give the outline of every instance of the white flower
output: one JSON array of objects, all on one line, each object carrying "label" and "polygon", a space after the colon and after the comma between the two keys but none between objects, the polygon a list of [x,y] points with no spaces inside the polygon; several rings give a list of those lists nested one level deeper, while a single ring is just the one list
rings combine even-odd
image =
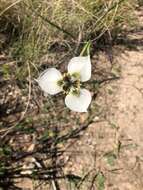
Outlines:
[{"label": "white flower", "polygon": [[75,57],[71,59],[68,65],[68,73],[65,73],[62,77],[62,74],[58,70],[54,68],[50,68],[46,70],[38,77],[37,81],[42,90],[47,94],[53,95],[59,93],[59,92],[64,91],[66,95],[65,99],[65,103],[68,108],[74,111],[79,112],[87,112],[87,107],[88,109],[90,102],[91,104],[91,95],[89,91],[83,88],[81,88],[81,82],[83,82],[88,81],[91,77],[91,63],[90,56],[78,56],[80,57]]}]

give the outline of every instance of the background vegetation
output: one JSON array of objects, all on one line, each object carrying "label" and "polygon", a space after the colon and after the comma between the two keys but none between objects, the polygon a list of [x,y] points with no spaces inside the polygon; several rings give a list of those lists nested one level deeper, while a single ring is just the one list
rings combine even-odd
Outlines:
[{"label": "background vegetation", "polygon": [[[15,179],[26,177],[39,182],[40,181],[49,180],[47,183],[54,189],[60,189],[59,180],[68,181],[71,185],[67,186],[72,189],[79,188],[83,180],[82,176],[77,176],[73,174],[65,174],[63,170],[66,163],[61,161],[63,158],[63,154],[68,148],[73,139],[78,139],[80,134],[93,122],[95,122],[95,116],[102,114],[102,110],[96,102],[96,97],[101,86],[106,82],[119,77],[113,71],[111,67],[103,69],[93,64],[93,75],[92,79],[94,82],[87,86],[93,93],[93,101],[88,114],[80,114],[74,113],[65,108],[62,95],[58,96],[45,98],[39,89],[34,79],[38,77],[39,73],[49,66],[55,66],[59,68],[63,71],[66,69],[68,60],[75,55],[79,55],[85,43],[89,40],[92,42],[91,57],[100,50],[111,47],[112,44],[116,43],[116,39],[124,34],[129,30],[134,29],[137,23],[134,12],[138,2],[131,0],[48,0],[0,0],[0,49],[1,53],[0,58],[0,85],[1,90],[0,97],[0,131],[1,135],[0,144],[0,185],[2,189],[19,189],[15,185]],[[103,189],[104,185],[104,176],[99,171],[96,175],[99,185],[99,189]]]}]

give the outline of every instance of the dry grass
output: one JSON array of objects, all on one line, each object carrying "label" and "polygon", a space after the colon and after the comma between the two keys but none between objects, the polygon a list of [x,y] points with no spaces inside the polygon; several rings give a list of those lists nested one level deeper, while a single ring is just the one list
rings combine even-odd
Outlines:
[{"label": "dry grass", "polygon": [[47,53],[53,44],[62,44],[68,50],[72,50],[76,47],[78,43],[82,43],[90,39],[94,41],[100,37],[106,32],[110,35],[117,35],[122,29],[134,24],[132,19],[133,15],[132,12],[135,6],[135,2],[131,0],[107,0],[109,1],[101,0],[79,0],[81,1],[74,0],[70,1],[64,0],[54,0],[50,1],[42,0],[33,0],[9,1],[1,0],[0,9],[1,13],[0,24],[1,25],[0,32],[7,35],[8,33],[7,40],[10,45],[12,56],[13,56],[20,61],[32,60],[33,61],[39,61],[39,57]]}]

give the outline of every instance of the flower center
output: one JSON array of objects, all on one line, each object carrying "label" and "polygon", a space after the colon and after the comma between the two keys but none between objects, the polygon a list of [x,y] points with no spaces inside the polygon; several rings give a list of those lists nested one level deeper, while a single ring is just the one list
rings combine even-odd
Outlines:
[{"label": "flower center", "polygon": [[71,75],[69,73],[65,73],[63,76],[63,79],[58,81],[58,85],[61,86],[65,94],[68,94],[70,92],[74,94],[74,95],[78,95],[80,90],[80,78],[78,73],[75,73]]}]

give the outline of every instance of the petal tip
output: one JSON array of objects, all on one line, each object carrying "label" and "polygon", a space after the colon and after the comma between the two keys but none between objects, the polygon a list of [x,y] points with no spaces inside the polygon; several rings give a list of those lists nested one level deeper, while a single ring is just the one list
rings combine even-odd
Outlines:
[{"label": "petal tip", "polygon": [[46,69],[44,72],[43,71],[40,75],[36,80],[36,83],[37,81],[39,85],[44,92],[51,95],[54,95],[62,91],[61,87],[57,84],[58,83],[56,82],[62,78],[62,74],[57,69],[53,68],[48,68],[50,69]]},{"label": "petal tip", "polygon": [[86,56],[83,56],[75,57],[71,59],[68,65],[68,72],[71,74],[76,73],[74,72],[80,73],[82,83],[83,82],[84,82],[88,81],[91,77],[91,62],[90,55]]},{"label": "petal tip", "polygon": [[81,89],[80,91],[80,95],[81,96],[77,97],[71,94],[68,94],[65,99],[65,103],[68,108],[73,111],[78,112],[84,113],[88,112],[88,108],[91,102],[91,95],[89,91],[85,89]]}]

